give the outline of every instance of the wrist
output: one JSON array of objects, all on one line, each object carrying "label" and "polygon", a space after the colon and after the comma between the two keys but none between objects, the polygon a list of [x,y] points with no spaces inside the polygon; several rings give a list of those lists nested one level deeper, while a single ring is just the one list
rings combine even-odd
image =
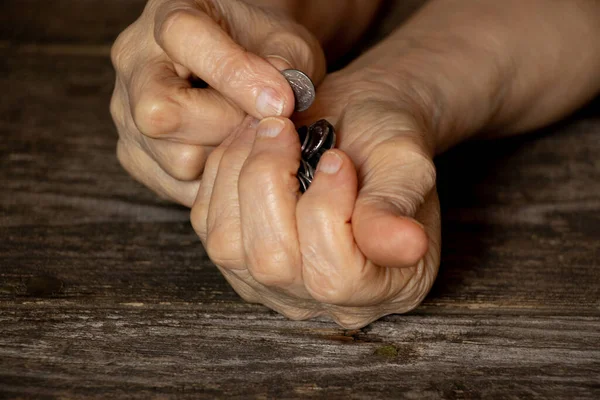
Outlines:
[{"label": "wrist", "polygon": [[471,137],[487,127],[497,112],[499,106],[504,103],[504,85],[509,79],[510,71],[486,51],[482,51],[448,37],[442,41],[417,38],[394,37],[374,48],[348,67],[352,69],[364,69],[363,74],[370,75],[370,79],[385,80],[385,84],[393,91],[393,98],[401,111],[412,115],[421,130],[426,136],[427,145],[435,153],[441,153],[454,145]]},{"label": "wrist", "polygon": [[592,39],[600,34],[600,28],[595,17],[600,13],[600,4],[583,0],[553,3],[554,7],[545,7],[549,2],[542,0],[529,2],[509,1],[501,6],[492,0],[473,3],[459,13],[452,12],[462,1],[433,1],[403,27],[355,62],[353,68],[359,68],[368,65],[390,76],[401,97],[408,98],[433,138],[438,153],[482,131],[496,135],[508,135],[534,129],[556,121],[591,99],[600,89],[600,52]]}]

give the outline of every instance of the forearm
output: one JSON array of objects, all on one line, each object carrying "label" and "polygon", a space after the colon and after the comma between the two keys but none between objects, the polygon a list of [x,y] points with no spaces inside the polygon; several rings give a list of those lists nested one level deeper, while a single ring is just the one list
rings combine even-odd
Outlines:
[{"label": "forearm", "polygon": [[332,60],[346,53],[365,31],[374,18],[383,0],[250,0],[245,0],[250,3],[276,9],[292,17],[315,35],[325,49],[328,59]]},{"label": "forearm", "polygon": [[417,104],[424,106],[422,114],[428,129],[435,134],[435,149],[439,152],[479,132],[486,131],[498,134],[511,134],[533,129],[554,122],[588,101],[600,90],[600,49],[597,44],[600,33],[600,2],[593,0],[556,1],[552,0],[511,0],[500,2],[493,0],[472,1],[456,0],[433,0],[404,26],[352,66],[357,69],[367,62],[375,62],[375,70],[384,70],[397,78],[394,84],[400,91],[408,91]]}]

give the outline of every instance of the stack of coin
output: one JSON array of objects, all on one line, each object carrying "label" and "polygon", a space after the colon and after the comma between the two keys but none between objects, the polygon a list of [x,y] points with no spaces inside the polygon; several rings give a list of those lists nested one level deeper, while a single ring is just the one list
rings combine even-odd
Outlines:
[{"label": "stack of coin", "polygon": [[307,127],[301,127],[298,131],[302,145],[301,150],[301,163],[297,175],[300,182],[300,188],[301,192],[305,192],[312,182],[316,168],[321,157],[325,152],[335,146],[336,138],[334,127],[327,121],[322,119]]},{"label": "stack of coin", "polygon": [[[300,142],[302,146],[301,161],[297,176],[300,183],[300,189],[303,194],[306,191],[312,182],[319,161],[324,152],[334,147],[336,143],[336,137],[334,127],[327,121],[322,119],[307,127],[301,127],[298,131],[300,138]],[[313,103],[316,95],[314,85],[310,78],[302,72],[294,69],[290,69],[282,72],[293,90],[295,99],[295,111],[300,112],[307,110]]]}]

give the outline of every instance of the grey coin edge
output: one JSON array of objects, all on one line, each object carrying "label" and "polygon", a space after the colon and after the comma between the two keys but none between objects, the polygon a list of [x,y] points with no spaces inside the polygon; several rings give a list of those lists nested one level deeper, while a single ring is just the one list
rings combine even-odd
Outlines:
[{"label": "grey coin edge", "polygon": [[300,80],[301,78],[305,86],[309,88],[310,97],[310,102],[307,103],[306,106],[298,107],[298,102],[296,102],[295,107],[295,112],[302,112],[307,110],[311,107],[315,100],[316,96],[316,88],[313,81],[307,74],[300,70],[294,69],[287,69],[281,71],[282,74],[286,79],[292,88],[294,95],[295,99],[297,99],[296,92],[290,82],[292,80]]}]

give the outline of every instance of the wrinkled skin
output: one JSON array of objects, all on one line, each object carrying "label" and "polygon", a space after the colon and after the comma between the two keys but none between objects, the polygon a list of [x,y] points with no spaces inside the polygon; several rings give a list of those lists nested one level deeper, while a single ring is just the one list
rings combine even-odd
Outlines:
[{"label": "wrinkled skin", "polygon": [[[323,157],[313,183],[305,194],[299,196],[296,175],[299,164],[300,143],[293,124],[289,120],[270,118],[259,123],[250,118],[209,157],[198,197],[192,211],[192,222],[209,255],[238,293],[247,301],[262,303],[292,319],[304,319],[325,314],[346,328],[361,327],[384,315],[405,312],[417,306],[428,292],[436,275],[440,256],[440,219],[432,149],[428,146],[425,132],[413,117],[412,100],[373,79],[374,71],[363,69],[357,71],[332,74],[324,82],[319,91],[319,100],[304,118],[308,122],[324,117],[337,124],[338,149],[330,151]],[[284,129],[277,137],[257,135],[257,130],[274,130],[278,125]],[[327,160],[342,162],[337,173],[327,173]],[[407,105],[405,109],[397,107],[402,103]]]},{"label": "wrinkled skin", "polygon": [[[375,0],[329,2],[285,0],[150,0],[141,18],[120,36],[112,51],[118,79],[110,108],[120,134],[118,157],[130,174],[163,196],[192,208],[191,221],[209,255],[238,293],[248,301],[261,303],[295,320],[326,314],[344,327],[358,328],[386,314],[405,312],[417,306],[429,291],[437,272],[440,256],[440,217],[432,156],[481,132],[494,136],[518,134],[559,120],[600,92],[600,52],[595,38],[600,37],[600,3],[593,0],[529,0],[491,1],[431,0],[403,26],[344,69],[324,78],[324,56],[317,39],[341,50],[357,38],[378,4]],[[317,101],[308,112],[293,116],[297,127],[324,118],[335,124],[338,137],[337,148],[324,154],[310,189],[300,197],[296,175],[300,160],[300,144],[292,121],[293,93],[278,70],[291,67],[305,71],[318,84]],[[302,24],[315,20],[310,32],[291,18],[300,11]],[[210,88],[196,90],[189,81],[200,77]],[[344,10],[342,6],[355,7],[353,17]]]},{"label": "wrinkled skin", "polygon": [[[318,42],[306,29],[281,14],[252,6],[240,1],[196,0],[150,0],[140,18],[119,36],[112,49],[112,58],[117,77],[111,104],[111,112],[119,133],[118,157],[125,169],[135,178],[163,197],[190,207],[193,203],[207,156],[218,145],[249,115],[258,118],[273,116],[291,116],[294,106],[293,93],[279,70],[293,68],[304,70],[317,84],[323,78],[325,70],[324,56]],[[191,80],[198,78],[209,84],[211,88],[199,89],[193,86]]]}]

